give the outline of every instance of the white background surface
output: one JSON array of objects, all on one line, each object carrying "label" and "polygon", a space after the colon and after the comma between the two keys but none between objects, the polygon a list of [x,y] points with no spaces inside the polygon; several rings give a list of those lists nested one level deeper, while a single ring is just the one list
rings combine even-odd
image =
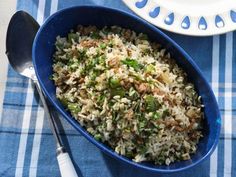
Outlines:
[{"label": "white background surface", "polygon": [[[7,77],[7,70],[8,62],[7,58],[5,54],[5,47],[6,33],[8,24],[11,17],[14,13],[16,9],[16,0],[0,0],[0,105],[2,105],[4,96],[5,86],[6,81]],[[0,116],[2,112],[2,106],[0,106]]]}]

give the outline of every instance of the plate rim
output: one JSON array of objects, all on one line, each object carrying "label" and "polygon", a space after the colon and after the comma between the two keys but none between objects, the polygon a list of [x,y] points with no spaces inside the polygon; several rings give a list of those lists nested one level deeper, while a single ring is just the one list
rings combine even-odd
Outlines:
[{"label": "plate rim", "polygon": [[[210,36],[223,34],[236,30],[236,6],[231,8],[226,12],[225,12],[223,17],[222,14],[215,14],[214,17],[214,22],[213,22],[207,18],[211,17],[213,16],[203,16],[199,15],[198,17],[194,17],[194,18],[198,18],[198,31],[196,27],[196,23],[195,25],[195,29],[181,27],[185,17],[190,17],[190,15],[188,15],[182,16],[182,22],[179,20],[173,20],[171,24],[166,24],[165,22],[167,18],[171,15],[175,15],[180,18],[179,14],[169,10],[168,15],[167,15],[163,18],[163,14],[161,14],[161,8],[162,8],[158,3],[153,0],[122,0],[125,5],[133,12],[137,15],[155,26],[164,30],[178,34],[180,34],[190,36]],[[200,21],[202,17],[206,24],[206,29],[202,30],[203,29],[199,29]],[[155,17],[151,17],[150,14],[151,13],[156,9],[159,8],[158,11],[159,11]],[[217,28],[216,19],[221,20],[220,22],[223,23],[223,26]],[[209,21],[215,24],[215,28],[210,28],[208,27],[208,23]],[[178,21],[179,25],[173,24],[177,22],[175,21]],[[232,12],[234,15],[234,20],[231,14]],[[160,16],[162,15],[159,19],[158,20],[158,16]],[[151,11],[147,9],[152,9]]]}]

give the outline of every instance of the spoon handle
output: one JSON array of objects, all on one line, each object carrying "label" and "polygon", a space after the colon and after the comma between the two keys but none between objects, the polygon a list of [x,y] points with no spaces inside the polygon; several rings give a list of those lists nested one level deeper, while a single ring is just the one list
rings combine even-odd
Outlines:
[{"label": "spoon handle", "polygon": [[44,108],[46,116],[49,120],[51,129],[56,141],[57,147],[57,158],[61,175],[62,177],[66,177],[68,176],[73,177],[77,177],[77,174],[71,159],[69,155],[66,151],[59,136],[58,129],[54,118],[50,112],[43,93],[37,80],[34,80],[35,85],[38,92]]}]

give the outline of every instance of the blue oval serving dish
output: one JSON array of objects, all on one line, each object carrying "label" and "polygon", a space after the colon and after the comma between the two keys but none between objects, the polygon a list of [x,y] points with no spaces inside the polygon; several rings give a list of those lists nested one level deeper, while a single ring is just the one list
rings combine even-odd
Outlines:
[{"label": "blue oval serving dish", "polygon": [[[169,173],[182,171],[190,168],[198,164],[208,157],[214,150],[218,142],[220,132],[221,122],[220,114],[218,106],[212,90],[199,69],[188,54],[170,38],[158,29],[138,17],[119,10],[96,6],[78,6],[61,10],[49,17],[39,30],[33,44],[33,61],[37,76],[38,79],[43,90],[51,102],[70,124],[71,124],[86,138],[100,149],[109,155],[121,161],[136,167],[158,173]],[[133,30],[137,32],[142,32],[148,35],[151,40],[161,44],[162,46],[166,48],[171,55],[176,61],[186,72],[190,81],[193,82],[197,91],[202,98],[202,101],[205,107],[204,110],[205,117],[204,124],[204,137],[200,139],[200,140],[196,154],[191,156],[191,160],[172,163],[168,166],[161,166],[146,162],[144,163],[137,163],[132,161],[132,160],[118,154],[109,147],[95,140],[76,120],[71,117],[70,113],[65,110],[63,106],[56,97],[55,92],[55,84],[49,79],[52,74],[52,57],[55,50],[54,44],[57,36],[66,36],[71,29],[75,28],[78,24],[85,25],[93,25],[100,27],[116,25]]]}]

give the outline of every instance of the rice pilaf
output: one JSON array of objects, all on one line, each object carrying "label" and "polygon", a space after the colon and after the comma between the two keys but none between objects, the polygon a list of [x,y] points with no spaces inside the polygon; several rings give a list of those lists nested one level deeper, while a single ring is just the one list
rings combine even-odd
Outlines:
[{"label": "rice pilaf", "polygon": [[56,96],[65,106],[76,120],[96,139],[108,145],[118,153],[132,159],[137,162],[146,161],[152,161],[156,164],[169,164],[176,161],[190,159],[190,155],[195,153],[197,148],[197,144],[202,136],[202,123],[204,116],[202,110],[201,98],[196,92],[193,84],[188,81],[186,73],[180,68],[166,51],[159,44],[149,41],[147,35],[141,33],[138,34],[133,31],[115,26],[99,29],[94,26],[90,26],[84,27],[79,25],[75,31],[72,30],[67,37],[57,37],[55,45],[56,49],[53,60],[54,61],[53,68],[54,73],[52,77],[56,86]]}]

